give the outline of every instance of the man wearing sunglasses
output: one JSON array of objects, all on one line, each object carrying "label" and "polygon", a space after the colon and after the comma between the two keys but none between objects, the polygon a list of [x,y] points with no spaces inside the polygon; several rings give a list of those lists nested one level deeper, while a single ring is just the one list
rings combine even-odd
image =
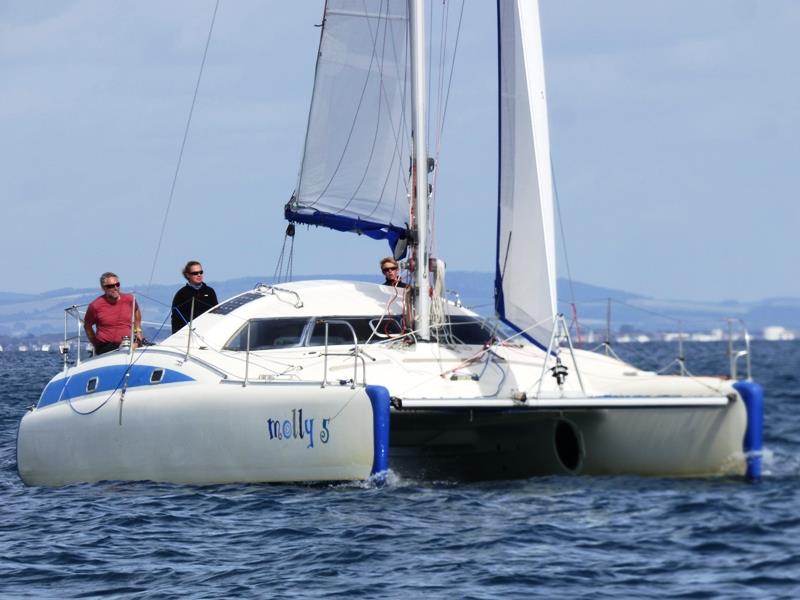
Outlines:
[{"label": "man wearing sunglasses", "polygon": [[402,288],[404,288],[408,285],[400,280],[398,264],[393,257],[387,257],[382,259],[380,263],[381,270],[385,278],[383,285]]},{"label": "man wearing sunglasses", "polygon": [[121,345],[123,338],[131,336],[131,324],[133,320],[133,343],[138,346],[143,340],[141,328],[141,315],[138,305],[135,301],[133,294],[125,294],[120,291],[120,284],[118,276],[112,272],[105,272],[100,277],[100,283],[103,294],[89,304],[84,319],[84,327],[89,340],[95,348],[95,355],[99,355],[116,349]]},{"label": "man wearing sunglasses", "polygon": [[171,313],[172,333],[175,333],[182,328],[192,319],[204,313],[218,304],[217,296],[214,290],[203,281],[204,272],[201,263],[194,261],[188,261],[185,266],[182,273],[187,282],[175,295],[173,299]]}]

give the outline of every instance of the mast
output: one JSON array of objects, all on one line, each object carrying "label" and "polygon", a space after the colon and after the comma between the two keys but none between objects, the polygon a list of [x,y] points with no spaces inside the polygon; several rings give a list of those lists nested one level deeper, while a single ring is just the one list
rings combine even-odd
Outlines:
[{"label": "mast", "polygon": [[412,171],[414,178],[411,203],[414,216],[415,250],[414,254],[415,302],[417,322],[416,327],[420,339],[430,340],[430,308],[427,237],[428,225],[428,161],[426,144],[427,136],[425,117],[426,86],[424,9],[423,0],[409,0],[409,28],[411,59],[412,123],[413,148],[412,153]]}]

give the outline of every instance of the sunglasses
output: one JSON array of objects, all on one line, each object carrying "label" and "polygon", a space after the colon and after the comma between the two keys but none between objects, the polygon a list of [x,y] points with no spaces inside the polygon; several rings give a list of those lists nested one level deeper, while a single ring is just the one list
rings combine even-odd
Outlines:
[{"label": "sunglasses", "polygon": [[195,271],[189,272],[189,275],[194,276],[205,274],[203,270],[198,270],[200,271]]},{"label": "sunglasses", "polygon": [[118,283],[106,284],[105,285],[104,283],[103,288],[108,290],[116,288],[120,288],[120,282],[116,282]]},{"label": "sunglasses", "polygon": [[386,272],[399,270],[398,269],[398,267],[394,266],[396,267],[387,267],[382,269],[382,272],[386,273]]}]

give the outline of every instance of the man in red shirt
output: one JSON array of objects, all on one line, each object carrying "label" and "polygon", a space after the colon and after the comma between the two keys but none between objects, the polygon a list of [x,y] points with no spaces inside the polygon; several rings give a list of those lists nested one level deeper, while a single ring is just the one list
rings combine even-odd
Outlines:
[{"label": "man in red shirt", "polygon": [[141,313],[133,295],[121,293],[119,279],[117,275],[111,272],[106,272],[99,278],[103,294],[90,303],[84,318],[84,327],[89,340],[95,348],[95,354],[99,355],[118,348],[125,336],[131,337],[131,324],[133,320],[133,343],[140,344],[143,339],[141,329]]}]

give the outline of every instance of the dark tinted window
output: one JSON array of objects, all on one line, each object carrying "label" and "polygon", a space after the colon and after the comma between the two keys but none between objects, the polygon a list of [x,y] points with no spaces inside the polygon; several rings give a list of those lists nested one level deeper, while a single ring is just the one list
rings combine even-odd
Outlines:
[{"label": "dark tinted window", "polygon": [[450,324],[443,329],[446,331],[440,331],[439,336],[442,341],[447,341],[447,337],[452,337],[453,341],[464,344],[477,345],[482,345],[490,341],[494,338],[494,331],[491,324],[483,320],[474,317],[460,316],[454,316],[450,318]]},{"label": "dark tinted window", "polygon": [[238,308],[263,296],[264,295],[253,292],[249,292],[240,295],[225,302],[208,312],[219,314],[226,315]]},{"label": "dark tinted window", "polygon": [[[308,318],[263,319],[250,321],[250,341],[249,346],[250,350],[255,350],[286,347],[292,347],[300,345],[303,332],[309,320]],[[226,345],[224,349],[241,351],[245,351],[248,346],[247,340],[248,328],[245,324]]]},{"label": "dark tinted window", "polygon": [[[382,319],[378,317],[327,317],[331,320],[346,320],[354,329],[359,345],[368,341],[374,343],[384,340],[389,335],[396,335],[401,333],[399,318],[389,316]],[[353,332],[344,324],[328,323],[328,345],[345,344],[353,344]],[[315,325],[308,343],[310,345],[325,345],[325,323],[318,321]]]},{"label": "dark tinted window", "polygon": [[[328,345],[354,344],[353,332],[346,325],[335,323],[328,323]],[[319,322],[315,325],[310,338],[307,344],[312,346],[325,344],[325,324]]]}]

